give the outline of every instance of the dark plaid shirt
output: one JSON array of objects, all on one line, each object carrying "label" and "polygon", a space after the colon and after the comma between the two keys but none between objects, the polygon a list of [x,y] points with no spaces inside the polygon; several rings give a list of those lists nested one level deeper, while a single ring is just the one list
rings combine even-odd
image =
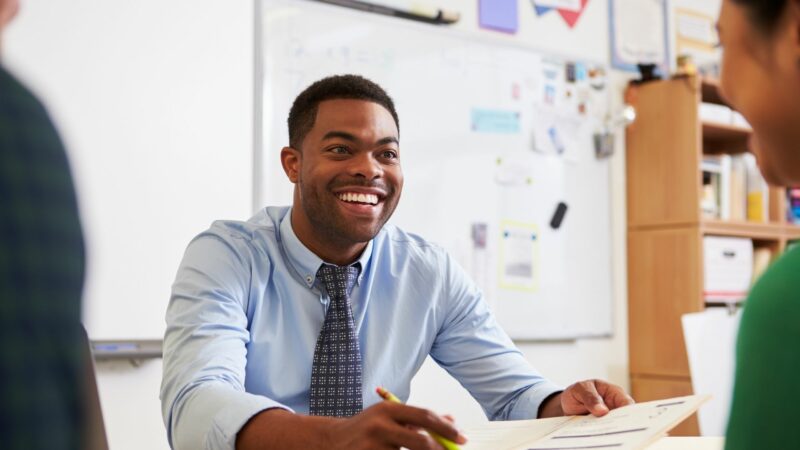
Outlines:
[{"label": "dark plaid shirt", "polygon": [[80,308],[84,269],[84,248],[71,175],[63,146],[43,106],[13,77],[0,66],[0,449],[79,449],[82,425],[82,386],[83,380],[80,337]]}]

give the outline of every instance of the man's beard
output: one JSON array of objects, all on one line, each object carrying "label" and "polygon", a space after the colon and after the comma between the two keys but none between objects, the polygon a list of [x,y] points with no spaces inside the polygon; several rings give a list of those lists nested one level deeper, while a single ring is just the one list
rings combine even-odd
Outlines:
[{"label": "man's beard", "polygon": [[[360,179],[340,180],[336,179],[320,190],[316,189],[300,181],[301,199],[302,207],[314,230],[322,240],[347,245],[366,243],[377,235],[393,213],[399,200],[399,192],[394,186],[384,183],[373,183]],[[333,193],[338,187],[354,187],[378,188],[386,192],[386,196],[376,205],[382,209],[376,220],[367,227],[360,225],[358,220],[354,221],[350,220],[343,215],[337,203],[341,200]]]}]

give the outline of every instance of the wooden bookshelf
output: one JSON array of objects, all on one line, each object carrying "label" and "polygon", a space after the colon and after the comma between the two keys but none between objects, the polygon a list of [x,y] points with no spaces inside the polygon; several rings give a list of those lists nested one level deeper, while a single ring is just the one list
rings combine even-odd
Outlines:
[{"label": "wooden bookshelf", "polygon": [[704,220],[701,225],[701,229],[704,235],[713,235],[759,239],[770,239],[779,240],[788,234],[788,226],[778,223],[764,223],[740,221]]},{"label": "wooden bookshelf", "polygon": [[788,241],[793,241],[800,240],[800,226],[796,225],[787,225],[785,229],[785,236]]},{"label": "wooden bookshelf", "polygon": [[706,153],[715,153],[719,152],[732,153],[742,153],[748,151],[748,143],[752,130],[748,128],[731,125],[703,121],[702,124],[702,134]]},{"label": "wooden bookshelf", "polygon": [[[726,221],[704,218],[700,205],[702,194],[702,173],[700,166],[704,154],[747,152],[751,130],[743,127],[704,122],[699,118],[698,109],[701,101],[725,104],[717,82],[692,77],[647,83],[629,88],[626,98],[637,110],[637,121],[628,127],[626,156],[628,237],[629,361],[633,398],[642,401],[692,393],[691,380],[680,319],[683,314],[703,311],[706,307],[703,295],[703,237],[708,235],[750,238],[756,247],[768,247],[776,254],[783,251],[789,242],[800,239],[800,227],[788,224],[785,217],[785,189],[777,187],[770,188],[769,222]],[[678,435],[698,435],[699,429],[695,415],[672,431]]]},{"label": "wooden bookshelf", "polygon": [[[721,94],[721,90],[719,80],[711,78],[704,77],[700,79],[701,93],[701,98],[705,101],[718,104],[727,104],[727,103]],[[696,82],[691,78],[688,80],[693,80],[692,82]]]}]

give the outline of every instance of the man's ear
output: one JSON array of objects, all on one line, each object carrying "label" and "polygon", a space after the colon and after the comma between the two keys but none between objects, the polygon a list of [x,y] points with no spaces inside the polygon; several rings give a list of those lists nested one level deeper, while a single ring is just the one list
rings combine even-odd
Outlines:
[{"label": "man's ear", "polygon": [[282,147],[280,156],[282,166],[287,176],[292,183],[297,184],[302,163],[302,155],[300,151],[292,147]]}]

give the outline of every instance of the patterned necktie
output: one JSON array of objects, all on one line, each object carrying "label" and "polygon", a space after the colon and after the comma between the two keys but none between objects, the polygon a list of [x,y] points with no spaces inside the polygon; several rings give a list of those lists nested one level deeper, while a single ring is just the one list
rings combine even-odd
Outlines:
[{"label": "patterned necktie", "polygon": [[362,363],[349,296],[359,273],[359,265],[342,267],[323,264],[317,274],[317,279],[323,283],[330,299],[322,329],[317,340],[313,359],[310,392],[310,414],[322,416],[349,417],[361,412],[363,407],[362,400]]}]

